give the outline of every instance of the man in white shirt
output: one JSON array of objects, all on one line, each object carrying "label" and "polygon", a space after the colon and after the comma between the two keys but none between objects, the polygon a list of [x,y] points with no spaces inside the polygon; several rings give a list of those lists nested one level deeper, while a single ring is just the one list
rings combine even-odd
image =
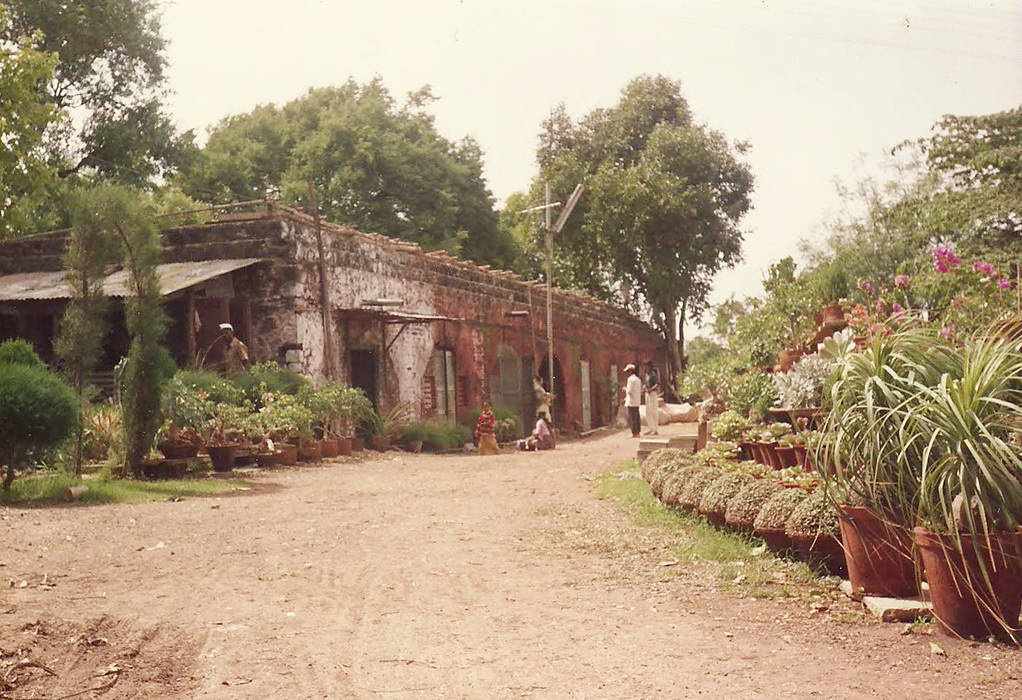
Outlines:
[{"label": "man in white shirt", "polygon": [[622,371],[628,376],[623,390],[625,394],[625,404],[627,411],[632,434],[632,437],[639,437],[640,431],[640,417],[639,408],[641,404],[642,383],[636,372],[635,364],[628,363]]}]

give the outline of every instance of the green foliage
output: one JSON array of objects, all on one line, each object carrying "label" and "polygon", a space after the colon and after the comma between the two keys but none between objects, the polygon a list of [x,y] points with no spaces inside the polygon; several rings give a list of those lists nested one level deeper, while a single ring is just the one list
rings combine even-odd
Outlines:
[{"label": "green foliage", "polygon": [[222,202],[263,197],[278,192],[286,204],[307,207],[307,178],[314,182],[322,211],[328,219],[364,230],[417,242],[429,249],[443,249],[489,265],[510,266],[515,256],[511,240],[499,232],[492,197],[484,181],[481,149],[471,137],[454,144],[440,135],[426,107],[434,100],[427,86],[409,97],[407,103],[399,107],[378,77],[360,86],[353,79],[338,87],[315,89],[281,107],[267,105],[224,119],[213,130],[199,158],[183,172],[182,187],[194,197]]},{"label": "green foliage", "polygon": [[238,480],[214,479],[197,479],[146,481],[108,478],[92,478],[84,481],[80,478],[65,474],[27,478],[18,480],[9,492],[0,493],[0,503],[8,504],[45,503],[62,502],[64,490],[77,486],[87,486],[88,490],[77,503],[82,505],[106,503],[140,503],[179,500],[183,497],[196,497],[229,493],[242,488],[249,488],[249,483]]},{"label": "green foliage", "polygon": [[763,505],[755,519],[754,524],[754,529],[784,529],[787,522],[795,508],[808,498],[808,493],[802,489],[785,488],[768,499]]},{"label": "green foliage", "polygon": [[726,522],[753,523],[763,507],[769,500],[783,490],[782,486],[773,480],[763,479],[752,479],[745,482],[744,486],[728,501],[725,516]]},{"label": "green foliage", "polygon": [[160,407],[160,390],[176,369],[172,359],[161,343],[168,322],[163,308],[157,271],[160,253],[159,235],[149,208],[123,187],[103,186],[88,194],[87,202],[95,211],[95,225],[102,230],[107,230],[119,242],[125,268],[128,272],[129,295],[124,302],[126,328],[131,339],[127,356],[122,360],[118,376],[124,431],[125,467],[133,473],[141,475],[141,463],[150,450],[156,433],[161,424]]},{"label": "green foliage", "polygon": [[[67,115],[58,127],[46,131],[45,147],[61,178],[86,182],[95,178],[133,186],[147,186],[164,176],[190,152],[190,134],[183,137],[176,135],[171,119],[162,107],[166,45],[160,34],[160,12],[157,0],[91,0],[87,2],[67,2],[63,0],[2,0],[13,21],[2,31],[5,39],[41,31],[40,49],[60,57],[45,90],[38,91],[45,106]],[[38,226],[45,229],[67,224],[60,211],[56,217]]]},{"label": "green foliage", "polygon": [[9,490],[17,470],[27,467],[47,450],[66,440],[77,420],[78,405],[73,391],[54,374],[44,367],[0,362],[0,427],[0,455],[6,468],[3,484],[4,491]]},{"label": "green foliage", "polygon": [[811,537],[820,536],[837,535],[839,530],[837,511],[823,492],[819,491],[808,495],[805,499],[795,506],[785,524],[785,532],[790,536],[806,536]]},{"label": "green foliage", "polygon": [[751,481],[751,477],[734,471],[728,471],[718,475],[703,491],[698,506],[699,512],[710,513],[721,513],[725,512],[729,502]]},{"label": "green foliage", "polygon": [[785,408],[798,409],[817,407],[822,405],[824,386],[834,370],[834,365],[830,360],[819,355],[811,355],[805,357],[795,364],[789,372],[775,374],[773,378],[780,405]]},{"label": "green foliage", "polygon": [[466,444],[472,442],[472,431],[465,425],[449,423],[441,419],[432,419],[430,420],[412,422],[402,427],[401,432],[402,438],[407,441],[422,441],[424,449],[435,451],[445,451],[457,449]]},{"label": "green foliage", "polygon": [[686,354],[687,366],[696,366],[722,359],[726,354],[726,350],[723,346],[708,338],[701,336],[697,336],[687,341],[685,352]]},{"label": "green foliage", "polygon": [[243,392],[235,384],[213,372],[197,369],[181,369],[176,372],[175,377],[181,384],[192,389],[201,390],[210,401],[240,405],[246,398]]},{"label": "green foliage", "polygon": [[36,353],[32,345],[27,341],[20,339],[13,339],[0,343],[0,364],[16,364],[30,366],[42,367],[43,363]]},{"label": "green foliage", "polygon": [[747,417],[748,413],[743,414],[733,409],[729,409],[720,414],[713,422],[712,432],[712,436],[718,440],[736,441],[740,438],[743,430],[750,426]]},{"label": "green foliage", "polygon": [[747,145],[728,142],[724,135],[695,123],[678,83],[661,76],[641,76],[628,83],[615,107],[596,109],[574,124],[561,106],[544,123],[538,156],[543,171],[532,184],[531,200],[540,201],[544,181],[551,180],[554,198],[563,201],[580,181],[587,192],[558,238],[557,282],[582,289],[608,300],[623,286],[630,290],[633,301],[643,301],[670,344],[673,367],[682,369],[677,326],[687,318],[697,318],[703,309],[714,273],[738,262],[742,237],[738,224],[750,206],[752,176],[743,158]]},{"label": "green foliage", "polygon": [[266,400],[264,404],[253,416],[253,429],[261,433],[264,438],[280,441],[291,441],[312,436],[312,425],[315,418],[311,411],[292,395],[284,393],[264,394]]},{"label": "green foliage", "polygon": [[720,476],[720,470],[715,467],[705,466],[698,468],[692,469],[687,472],[687,477],[678,496],[678,506],[691,509],[698,508],[704,489]]},{"label": "green foliage", "polygon": [[733,380],[730,385],[727,396],[727,402],[730,408],[740,415],[747,416],[754,410],[762,418],[766,417],[777,396],[775,384],[771,375],[757,370],[752,370]]},{"label": "green foliage", "polygon": [[23,233],[42,204],[47,184],[52,180],[54,174],[40,148],[44,135],[51,124],[60,117],[60,111],[46,100],[44,89],[53,76],[57,57],[44,47],[42,34],[29,29],[15,26],[10,9],[0,4],[0,39],[6,43],[0,53],[0,123],[3,135],[3,146],[0,150],[0,188],[4,193],[4,201],[0,202],[0,240]]},{"label": "green foliage", "polygon": [[296,396],[303,390],[309,390],[313,387],[311,381],[300,374],[289,369],[283,368],[275,362],[269,361],[252,366],[249,372],[241,375],[232,381],[243,392],[244,398],[258,405],[262,405],[262,398],[264,394],[269,393],[274,395],[281,394]]}]

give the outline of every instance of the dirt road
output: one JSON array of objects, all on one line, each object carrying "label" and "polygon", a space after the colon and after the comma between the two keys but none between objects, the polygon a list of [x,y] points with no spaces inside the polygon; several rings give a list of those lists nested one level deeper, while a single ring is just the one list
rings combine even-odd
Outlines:
[{"label": "dirt road", "polygon": [[[796,602],[742,599],[720,593],[680,573],[664,577],[656,547],[639,548],[635,525],[616,503],[597,500],[590,476],[630,456],[635,443],[620,433],[562,446],[553,454],[506,454],[498,457],[399,455],[253,474],[252,489],[229,496],[140,505],[0,509],[0,649],[48,668],[22,666],[12,698],[103,697],[296,698],[693,697],[1020,697],[1021,651],[901,634],[902,626],[840,621],[840,609],[815,615]],[[930,641],[938,641],[947,656],[931,653]]]}]

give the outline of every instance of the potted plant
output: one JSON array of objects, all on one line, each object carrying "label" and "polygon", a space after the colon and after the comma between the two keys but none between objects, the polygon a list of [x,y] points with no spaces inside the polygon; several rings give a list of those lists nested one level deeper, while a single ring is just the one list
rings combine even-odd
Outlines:
[{"label": "potted plant", "polygon": [[163,422],[157,433],[157,446],[167,459],[187,459],[196,457],[202,442],[199,432],[210,417],[213,404],[207,398],[202,391],[186,386],[179,378],[175,377],[168,381],[161,399],[161,407]]},{"label": "potted plant", "polygon": [[765,479],[750,479],[734,496],[728,503],[724,515],[724,520],[728,526],[741,530],[751,532],[756,518],[762,508],[768,500],[782,490],[781,486],[774,481]]},{"label": "potted plant", "polygon": [[211,414],[204,427],[202,433],[203,442],[210,458],[214,471],[224,472],[233,470],[239,435],[242,433],[249,410],[244,406],[235,406],[225,403],[211,404]]},{"label": "potted plant", "polygon": [[719,527],[725,525],[725,515],[729,501],[739,493],[743,487],[751,482],[752,478],[747,475],[733,471],[726,471],[720,475],[703,490],[697,510],[713,524]]},{"label": "potted plant", "polygon": [[803,560],[813,568],[821,568],[832,574],[839,575],[845,573],[845,557],[839,538],[840,534],[837,512],[832,503],[821,490],[811,494],[794,508],[785,525],[785,532],[797,548]]},{"label": "potted plant", "polygon": [[[918,349],[909,359],[922,368],[912,380],[919,397],[904,411],[903,434],[904,465],[918,467],[919,480],[914,539],[920,550],[935,615],[942,631],[959,637],[1003,637],[1022,642],[1018,626],[1022,595],[1022,454],[1016,439],[1022,422],[1022,356],[1017,342],[987,335],[941,353]],[[940,380],[932,381],[936,369],[941,372]]]},{"label": "potted plant", "polygon": [[680,490],[678,498],[678,506],[687,509],[698,509],[704,491],[720,474],[719,468],[702,466],[689,471],[686,479]]},{"label": "potted plant", "polygon": [[406,403],[397,403],[384,413],[374,412],[367,421],[367,430],[374,449],[381,452],[389,450],[393,439],[399,436],[403,425],[408,421],[412,414],[410,406]]},{"label": "potted plant", "polygon": [[773,551],[779,553],[789,550],[793,545],[790,537],[786,534],[785,525],[795,508],[808,497],[808,493],[799,489],[783,489],[768,499],[763,505],[753,522],[753,530],[758,536],[762,537],[769,548]]},{"label": "potted plant", "polygon": [[297,402],[293,396],[286,394],[275,394],[268,392],[261,397],[263,405],[259,412],[263,427],[265,444],[272,445],[280,464],[295,464],[298,457],[298,444],[302,436],[309,440],[312,436],[311,426],[313,419],[311,412],[304,406]]}]

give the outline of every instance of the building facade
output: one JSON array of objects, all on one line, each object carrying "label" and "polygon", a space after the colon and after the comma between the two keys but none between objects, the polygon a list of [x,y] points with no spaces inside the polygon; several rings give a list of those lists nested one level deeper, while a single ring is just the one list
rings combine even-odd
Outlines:
[{"label": "building facade", "polygon": [[[460,420],[486,400],[517,412],[528,426],[534,409],[533,378],[539,375],[548,383],[546,286],[437,252],[425,252],[414,244],[321,222],[305,214],[268,202],[255,211],[225,214],[206,224],[164,229],[161,286],[172,325],[166,343],[180,364],[215,366],[223,357],[218,325],[226,320],[249,346],[253,362],[275,360],[320,381],[332,376],[364,389],[381,410],[404,402],[418,415]],[[553,290],[555,422],[568,431],[582,431],[612,422],[620,396],[622,367],[650,359],[664,369],[663,341],[657,332],[622,309],[573,292]],[[69,294],[61,269],[66,231],[17,239],[0,246],[0,338],[16,336],[28,338],[46,358]],[[122,353],[127,339],[115,304],[104,370],[109,371]],[[108,277],[104,288],[110,297],[124,297],[123,271]]]}]

